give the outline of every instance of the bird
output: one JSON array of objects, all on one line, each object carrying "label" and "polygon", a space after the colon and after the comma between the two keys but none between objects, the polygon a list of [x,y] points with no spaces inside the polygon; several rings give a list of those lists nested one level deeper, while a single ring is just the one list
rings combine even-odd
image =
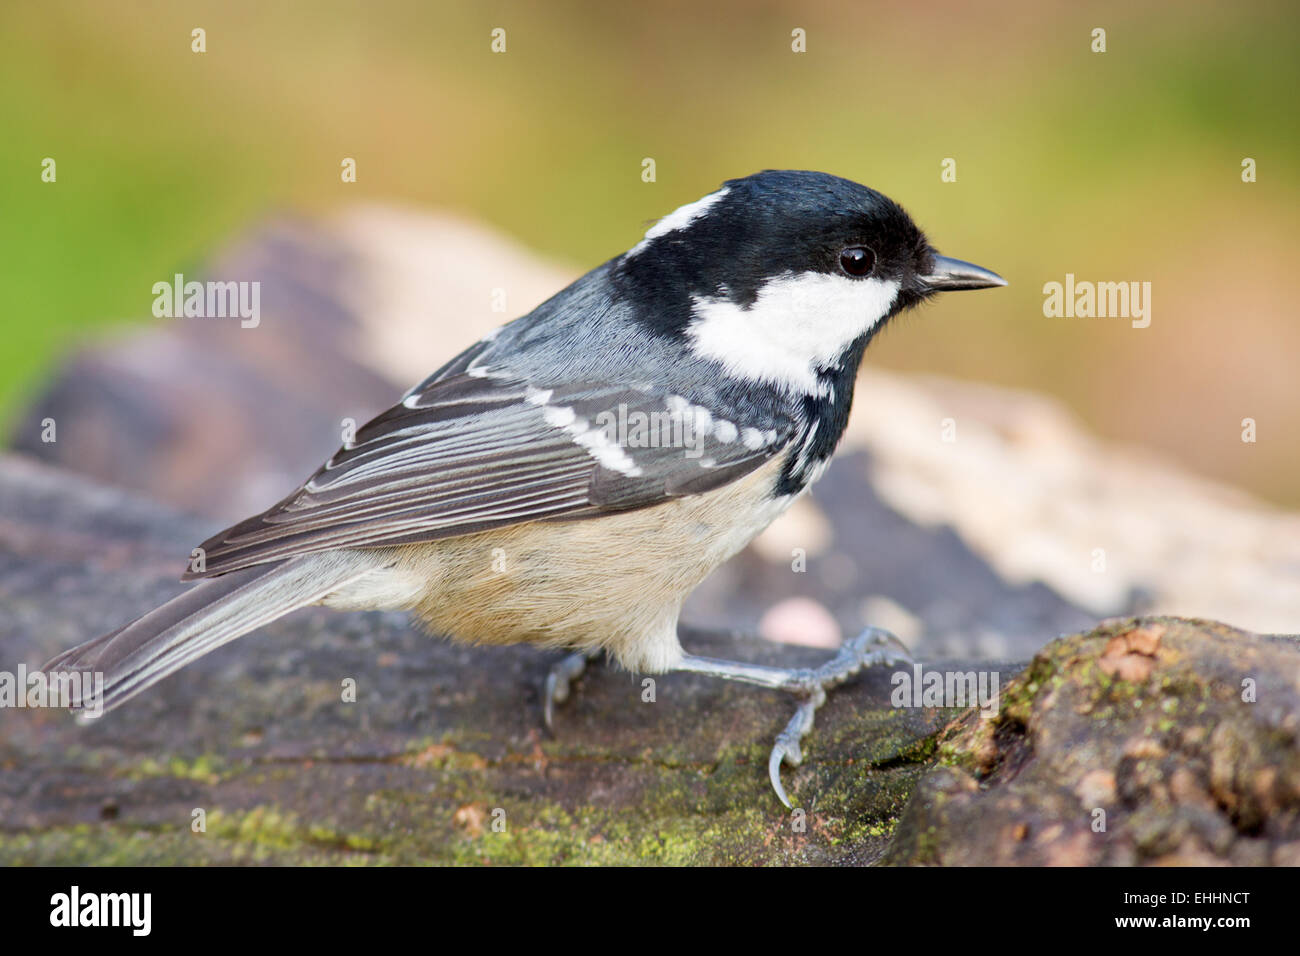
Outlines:
[{"label": "bird", "polygon": [[779,769],[802,761],[801,744],[829,690],[867,667],[910,660],[905,647],[885,630],[867,627],[818,668],[781,668],[690,655],[678,639],[678,616],[690,591],[785,511],[823,474],[845,429],[864,349],[892,318],[942,292],[1005,286],[1007,281],[987,269],[939,254],[903,208],[877,190],[816,170],[767,170],[732,180],[655,222],[636,244],[460,353],[355,432],[313,475],[280,502],[202,542],[183,575],[192,588],[119,629],[59,654],[43,670],[96,673],[103,681],[97,713],[109,711],[192,661],[298,608],[320,604],[340,610],[409,610],[430,633],[473,644],[527,643],[568,652],[545,679],[545,723],[590,661],[603,654],[634,673],[685,671],[791,693],[799,706],[770,753],[769,778],[779,800],[789,808]]}]

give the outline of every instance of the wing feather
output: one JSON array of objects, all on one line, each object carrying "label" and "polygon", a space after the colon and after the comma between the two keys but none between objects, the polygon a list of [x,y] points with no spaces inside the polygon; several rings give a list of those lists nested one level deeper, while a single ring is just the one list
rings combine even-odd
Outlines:
[{"label": "wing feather", "polygon": [[690,450],[677,446],[632,447],[591,432],[602,411],[664,413],[666,408],[681,410],[682,401],[652,389],[587,383],[541,390],[520,379],[482,373],[460,360],[407,395],[406,399],[360,428],[353,443],[342,448],[305,483],[275,506],[204,541],[205,570],[187,572],[186,579],[216,575],[297,555],[342,547],[374,547],[433,540],[526,521],[590,517],[608,511],[644,507],[672,497],[700,493],[738,478],[781,451],[787,444],[794,425],[770,430],[762,446],[738,441],[735,428],[722,431],[724,442],[707,426],[695,435]]}]

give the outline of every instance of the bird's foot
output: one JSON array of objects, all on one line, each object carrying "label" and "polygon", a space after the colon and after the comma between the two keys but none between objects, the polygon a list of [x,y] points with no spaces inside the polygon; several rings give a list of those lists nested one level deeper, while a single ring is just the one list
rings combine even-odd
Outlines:
[{"label": "bird's foot", "polygon": [[812,729],[816,711],[825,702],[828,690],[848,680],[869,666],[909,663],[913,660],[905,646],[890,632],[878,628],[868,628],[843,644],[835,656],[818,668],[791,669],[726,661],[686,655],[676,669],[734,680],[791,693],[800,701],[795,714],[777,738],[769,760],[769,777],[777,796],[788,809],[792,806],[781,783],[780,768],[783,762],[793,767],[802,763],[801,741]]},{"label": "bird's foot", "polygon": [[570,653],[555,663],[549,670],[543,689],[543,712],[544,722],[548,732],[554,733],[553,719],[555,705],[565,703],[570,696],[572,685],[585,671],[589,662],[598,659],[603,652],[599,649]]},{"label": "bird's foot", "polygon": [[911,662],[912,658],[906,647],[894,635],[882,629],[868,628],[845,643],[833,658],[818,668],[796,672],[784,689],[802,698],[795,714],[777,738],[769,759],[769,777],[777,796],[788,809],[792,806],[781,783],[780,770],[782,762],[796,768],[802,761],[801,741],[812,729],[816,710],[825,703],[828,690],[844,682],[871,666]]}]

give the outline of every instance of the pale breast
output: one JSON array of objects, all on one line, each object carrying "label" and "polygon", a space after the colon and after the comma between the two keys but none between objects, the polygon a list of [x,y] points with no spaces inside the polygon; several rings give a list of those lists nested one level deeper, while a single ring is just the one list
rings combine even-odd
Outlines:
[{"label": "pale breast", "polygon": [[650,508],[575,521],[532,522],[486,532],[394,549],[394,564],[382,588],[388,597],[402,596],[400,606],[413,608],[431,631],[471,642],[500,644],[528,642],[554,646],[607,648],[631,669],[654,672],[669,668],[681,655],[675,629],[682,599],[719,565],[736,553],[788,507],[794,496],[772,498],[783,459],[778,457],[749,475],[722,488]]}]

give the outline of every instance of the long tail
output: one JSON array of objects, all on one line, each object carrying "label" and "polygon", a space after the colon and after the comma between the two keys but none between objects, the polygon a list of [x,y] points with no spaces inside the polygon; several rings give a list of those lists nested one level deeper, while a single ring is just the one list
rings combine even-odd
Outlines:
[{"label": "long tail", "polygon": [[297,557],[277,564],[252,567],[205,580],[160,607],[120,629],[77,646],[53,658],[42,670],[103,673],[102,711],[112,709],[196,659],[296,609],[318,602],[332,591],[374,570],[373,564],[346,553]]}]

